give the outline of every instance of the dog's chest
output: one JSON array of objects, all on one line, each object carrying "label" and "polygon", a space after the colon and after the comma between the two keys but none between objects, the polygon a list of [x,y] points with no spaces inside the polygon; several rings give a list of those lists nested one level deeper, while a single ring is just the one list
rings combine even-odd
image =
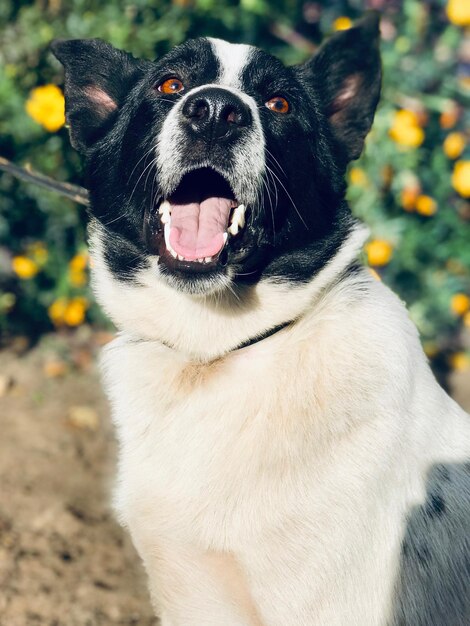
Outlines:
[{"label": "dog's chest", "polygon": [[[272,523],[290,507],[294,506],[296,485],[300,485],[304,459],[311,457],[313,441],[298,424],[305,424],[306,420],[293,420],[294,415],[315,413],[313,395],[301,394],[298,386],[303,384],[294,363],[286,363],[286,357],[266,348],[244,352],[224,360],[205,365],[191,363],[168,349],[145,343],[126,343],[119,341],[107,351],[105,371],[111,382],[107,389],[114,407],[113,414],[120,442],[120,486],[118,496],[118,508],[130,511],[142,520],[161,512],[161,519],[151,523],[164,524],[167,519],[174,529],[175,522],[197,534],[199,523],[201,537],[211,531],[214,535],[203,539],[209,543],[224,541],[229,534],[233,540],[242,529],[249,534],[269,518]],[[283,492],[283,512],[279,511],[279,497],[273,496]],[[287,461],[296,458],[295,474]]]}]

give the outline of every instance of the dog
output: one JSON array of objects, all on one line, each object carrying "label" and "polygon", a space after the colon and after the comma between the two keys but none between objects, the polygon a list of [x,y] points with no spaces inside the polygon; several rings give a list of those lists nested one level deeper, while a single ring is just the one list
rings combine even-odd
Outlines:
[{"label": "dog", "polygon": [[421,348],[418,334],[400,300],[358,261],[368,232],[352,217],[345,199],[345,173],[348,163],[359,156],[374,117],[381,84],[378,16],[368,13],[349,30],[335,33],[306,64],[290,67],[257,48],[205,37],[186,42],[156,61],[138,60],[100,40],[55,41],[52,50],[65,67],[66,112],[72,143],[85,158],[85,176],[91,202],[90,240],[95,294],[120,333],[105,349],[101,367],[120,446],[115,504],[120,521],[128,530],[147,571],[151,596],[163,626],[459,626],[470,625],[470,417],[437,385]]}]

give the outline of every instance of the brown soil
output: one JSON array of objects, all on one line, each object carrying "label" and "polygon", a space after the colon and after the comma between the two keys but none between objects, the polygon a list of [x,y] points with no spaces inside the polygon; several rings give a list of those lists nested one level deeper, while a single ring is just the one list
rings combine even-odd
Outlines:
[{"label": "brown soil", "polygon": [[[106,338],[83,329],[79,333],[68,337],[53,336],[21,356],[11,349],[0,352],[0,626],[148,626],[156,624],[148,598],[143,569],[127,535],[114,521],[110,505],[115,446],[107,405],[101,390],[95,357],[99,346]],[[455,397],[470,411],[470,372],[462,372],[453,376]]]},{"label": "brown soil", "polygon": [[92,626],[129,625],[148,626],[156,624],[148,598],[143,570],[126,534],[113,519],[110,502],[115,446],[106,403],[100,388],[99,377],[88,338],[71,346],[68,339],[49,338],[45,343],[21,357],[10,351],[0,352],[0,374],[2,378],[3,395],[0,399],[0,625],[5,626]]}]

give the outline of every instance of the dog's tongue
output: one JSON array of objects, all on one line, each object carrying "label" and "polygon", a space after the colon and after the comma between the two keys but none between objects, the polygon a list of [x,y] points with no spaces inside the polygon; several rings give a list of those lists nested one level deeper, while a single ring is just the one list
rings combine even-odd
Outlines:
[{"label": "dog's tongue", "polygon": [[173,204],[170,200],[171,214],[170,244],[175,252],[190,261],[218,254],[224,245],[224,234],[227,229],[231,207],[231,199],[216,197],[210,197],[199,203],[194,202],[183,204]]}]

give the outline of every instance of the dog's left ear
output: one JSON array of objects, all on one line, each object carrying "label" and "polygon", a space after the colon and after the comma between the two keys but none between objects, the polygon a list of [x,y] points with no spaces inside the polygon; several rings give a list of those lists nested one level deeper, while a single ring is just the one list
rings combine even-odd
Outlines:
[{"label": "dog's left ear", "polygon": [[66,117],[69,125],[72,145],[80,152],[85,154],[111,121],[124,102],[132,87],[141,75],[145,63],[99,39],[82,40],[55,40],[51,45],[52,52],[65,68],[65,85]]},{"label": "dog's left ear", "polygon": [[330,124],[345,164],[351,160],[358,158],[361,154],[365,138],[372,124],[380,94],[381,74],[379,17],[376,12],[369,12],[350,29],[338,32],[323,44],[311,60],[300,67],[300,71],[309,84],[313,85],[323,111]]}]

